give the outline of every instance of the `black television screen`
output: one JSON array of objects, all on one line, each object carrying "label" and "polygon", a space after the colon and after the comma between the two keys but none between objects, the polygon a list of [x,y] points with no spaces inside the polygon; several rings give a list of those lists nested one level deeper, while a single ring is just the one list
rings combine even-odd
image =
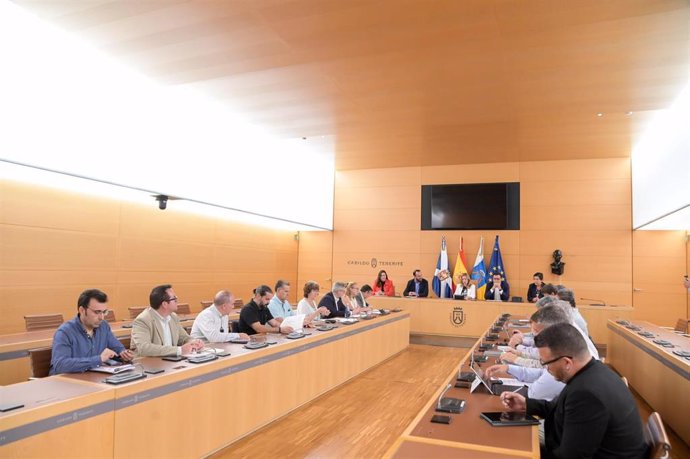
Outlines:
[{"label": "black television screen", "polygon": [[422,201],[421,230],[520,230],[520,184],[517,182],[506,183],[464,184],[442,185],[422,185]]}]

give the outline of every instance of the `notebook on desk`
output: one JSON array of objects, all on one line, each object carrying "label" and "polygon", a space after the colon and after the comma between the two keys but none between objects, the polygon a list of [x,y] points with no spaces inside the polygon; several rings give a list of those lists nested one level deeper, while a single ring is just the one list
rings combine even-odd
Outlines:
[{"label": "notebook on desk", "polygon": [[123,365],[105,366],[100,366],[92,368],[87,371],[104,373],[111,374],[116,374],[124,372],[133,370],[135,369],[134,365],[130,364],[121,364]]}]

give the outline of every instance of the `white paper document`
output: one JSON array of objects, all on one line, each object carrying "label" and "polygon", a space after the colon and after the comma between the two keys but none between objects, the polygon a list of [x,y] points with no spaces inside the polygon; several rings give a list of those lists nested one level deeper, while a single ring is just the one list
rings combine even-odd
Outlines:
[{"label": "white paper document", "polygon": [[284,317],[280,325],[282,328],[287,326],[291,327],[294,331],[299,332],[303,331],[303,325],[305,314],[297,314],[292,316]]}]

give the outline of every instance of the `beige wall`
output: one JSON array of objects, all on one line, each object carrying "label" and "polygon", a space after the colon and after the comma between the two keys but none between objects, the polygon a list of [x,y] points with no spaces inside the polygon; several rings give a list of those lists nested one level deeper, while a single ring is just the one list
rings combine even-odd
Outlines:
[{"label": "beige wall", "polygon": [[200,301],[211,299],[218,289],[228,288],[248,302],[251,289],[260,283],[274,284],[279,277],[296,283],[298,246],[293,232],[278,231],[177,212],[172,202],[167,211],[159,211],[153,202],[148,206],[99,198],[7,181],[0,184],[0,309],[3,319],[0,323],[0,333],[24,331],[24,314],[61,312],[67,320],[75,314],[78,294],[86,288],[100,288],[108,293],[117,318],[127,318],[127,306],[148,305],[148,295],[152,287],[161,283],[172,283],[181,302],[189,302],[193,311],[200,310]]},{"label": "beige wall", "polygon": [[[340,171],[336,175],[333,245],[333,279],[372,283],[379,269],[386,269],[395,283],[397,292],[401,293],[414,268],[421,268],[427,279],[431,279],[438,255],[442,236],[447,236],[449,258],[454,266],[460,236],[464,237],[467,263],[473,264],[478,248],[480,236],[484,236],[485,261],[488,267],[494,236],[498,234],[512,295],[525,296],[534,271],[544,272],[546,281],[565,284],[574,289],[578,297],[604,299],[608,304],[631,305],[633,301],[633,266],[653,266],[657,283],[646,288],[651,300],[640,295],[638,316],[643,319],[653,316],[657,299],[664,302],[664,316],[656,323],[671,324],[679,317],[686,315],[687,295],[677,287],[685,268],[684,232],[656,232],[634,238],[631,229],[631,184],[629,159],[609,159],[418,167]],[[521,231],[420,231],[420,186],[428,184],[494,182],[519,181],[521,185]],[[564,252],[565,274],[559,277],[550,273],[551,254],[556,247]],[[668,242],[658,246],[658,252],[651,254],[641,245],[659,240]],[[639,245],[639,264],[633,261],[636,253],[633,241]],[[377,259],[376,269],[370,265],[371,258]],[[675,293],[657,296],[655,291]]]},{"label": "beige wall", "polygon": [[[689,268],[686,231],[631,232],[630,227],[630,176],[628,159],[605,159],[339,171],[336,175],[334,232],[302,232],[297,242],[291,232],[277,231],[176,212],[173,206],[163,213],[154,207],[98,198],[8,181],[0,182],[0,313],[0,333],[23,331],[23,315],[59,311],[67,318],[74,314],[77,295],[85,288],[97,287],[107,291],[118,318],[126,317],[126,307],[146,304],[151,286],[165,282],[173,284],[180,299],[196,310],[219,289],[228,288],[247,301],[252,288],[261,281],[272,285],[278,277],[293,281],[292,302],[300,300],[303,282],[317,280],[325,291],[335,279],[372,283],[379,268],[386,268],[400,293],[414,268],[421,268],[428,279],[432,278],[442,234],[447,237],[449,257],[454,265],[460,236],[464,236],[467,264],[473,264],[481,234],[485,239],[484,249],[487,266],[495,233],[500,235],[501,247],[513,295],[525,296],[533,271],[544,271],[547,281],[563,283],[575,289],[578,297],[602,298],[610,304],[634,304],[636,317],[671,326],[678,317],[687,317],[688,296],[679,283]],[[420,188],[421,184],[521,181],[521,231],[420,231]],[[563,250],[567,269],[560,279],[549,273],[552,251],[556,248]],[[379,265],[372,269],[370,259],[376,258]]]}]

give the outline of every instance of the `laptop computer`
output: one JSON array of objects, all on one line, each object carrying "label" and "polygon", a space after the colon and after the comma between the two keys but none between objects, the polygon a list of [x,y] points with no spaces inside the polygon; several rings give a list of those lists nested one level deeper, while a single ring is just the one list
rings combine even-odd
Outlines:
[{"label": "laptop computer", "polygon": [[471,360],[470,365],[471,370],[475,373],[476,377],[470,388],[470,392],[473,393],[479,386],[483,385],[491,395],[499,395],[503,392],[510,391],[518,391],[524,388],[526,392],[526,386],[517,386],[502,384],[501,380],[491,381],[487,379],[483,370]]}]

